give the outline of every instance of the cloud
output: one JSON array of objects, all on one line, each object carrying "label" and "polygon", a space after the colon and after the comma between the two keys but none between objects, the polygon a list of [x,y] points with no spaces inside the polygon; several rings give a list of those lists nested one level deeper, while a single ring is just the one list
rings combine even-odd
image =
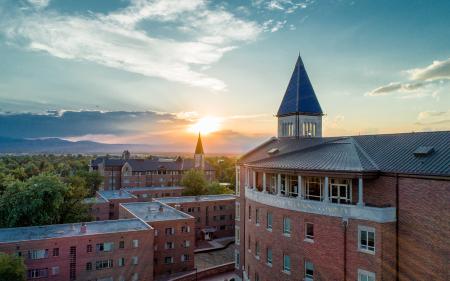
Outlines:
[{"label": "cloud", "polygon": [[48,6],[50,2],[50,0],[28,0],[29,3],[38,9],[40,9],[44,8]]},{"label": "cloud", "polygon": [[314,1],[310,0],[301,1],[295,0],[271,0],[267,1],[261,0],[255,0],[252,2],[254,6],[271,11],[281,11],[285,13],[292,13],[296,11],[298,9],[304,9],[314,3]]},{"label": "cloud", "polygon": [[432,130],[447,129],[449,128],[445,126],[449,124],[450,124],[450,110],[444,111],[435,111],[433,110],[429,111],[423,111],[418,113],[417,119],[418,121],[414,123],[416,125],[422,127],[427,130]]},{"label": "cloud", "polygon": [[[95,13],[68,15],[46,10],[16,10],[11,17],[1,16],[0,26],[9,43],[38,52],[44,52],[62,59],[94,62],[101,65],[143,75],[215,90],[223,90],[227,87],[224,82],[205,73],[201,70],[219,61],[224,54],[236,48],[241,44],[255,40],[263,29],[255,22],[241,19],[221,8],[211,8],[206,0],[183,1],[167,0],[146,1],[142,0],[133,0],[128,7],[106,14]],[[183,34],[183,40],[178,36],[163,38],[154,33],[152,28],[144,28],[142,23],[168,26]]]},{"label": "cloud", "polygon": [[424,68],[421,68],[413,69],[406,72],[410,74],[410,79],[413,80],[431,80],[446,79],[450,79],[450,57],[449,59],[442,61],[435,61],[430,65]]},{"label": "cloud", "polygon": [[419,112],[417,119],[419,120],[423,120],[432,117],[436,117],[443,116],[449,113],[450,111],[421,111],[423,112]]},{"label": "cloud", "polygon": [[424,92],[427,88],[431,89],[435,86],[440,86],[445,83],[446,80],[450,80],[450,59],[442,61],[435,61],[430,65],[424,68],[419,68],[403,71],[409,74],[409,81],[405,82],[393,82],[375,89],[365,94],[368,96],[385,96],[394,93],[398,93],[403,94],[402,98],[413,98],[429,96],[436,97],[436,90],[429,93]]}]

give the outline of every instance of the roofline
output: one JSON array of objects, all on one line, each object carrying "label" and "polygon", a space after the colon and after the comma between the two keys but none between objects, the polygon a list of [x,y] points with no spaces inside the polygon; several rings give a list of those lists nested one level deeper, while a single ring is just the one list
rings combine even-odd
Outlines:
[{"label": "roofline", "polygon": [[136,216],[134,217],[140,219],[143,221],[147,224],[148,224],[148,222],[142,219],[137,215],[125,206],[125,205],[138,204],[142,204],[157,203],[163,205],[168,208],[171,209],[175,210],[175,211],[184,215],[189,216],[184,218],[179,218],[167,220],[154,220],[154,222],[169,221],[179,220],[188,219],[195,219],[195,217],[190,215],[175,208],[165,203],[157,201],[150,201],[148,202],[129,202],[119,203],[119,206],[121,206],[124,208],[134,216]]},{"label": "roofline", "polygon": [[236,163],[239,164],[242,158],[243,158],[254,152],[264,146],[273,141],[277,140],[278,138],[274,136],[272,136],[267,140],[247,152],[240,157],[239,158]]},{"label": "roofline", "polygon": [[274,116],[278,118],[281,117],[292,116],[292,115],[296,116],[300,115],[317,116],[322,116],[326,115],[322,112],[320,113],[304,112],[291,112],[293,113],[279,114],[278,113]]},{"label": "roofline", "polygon": [[381,172],[378,170],[368,170],[364,171],[358,170],[330,170],[308,169],[292,169],[286,168],[266,167],[262,167],[249,164],[242,164],[245,166],[257,169],[273,171],[287,172],[294,173],[303,172],[316,174],[321,175],[328,175],[331,173],[337,175],[347,175],[352,174],[350,175],[370,176],[370,177],[374,176],[378,176]]}]

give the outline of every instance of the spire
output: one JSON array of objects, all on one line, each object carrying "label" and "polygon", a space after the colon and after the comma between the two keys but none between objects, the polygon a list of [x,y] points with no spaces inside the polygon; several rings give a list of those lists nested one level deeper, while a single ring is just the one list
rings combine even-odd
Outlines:
[{"label": "spire", "polygon": [[319,115],[323,115],[323,113],[310,81],[301,57],[299,54],[295,67],[277,114],[278,117],[282,116],[298,114],[303,115],[311,115],[315,116]]},{"label": "spire", "polygon": [[195,154],[204,154],[204,153],[201,137],[200,133],[199,131],[198,139],[195,151]]}]

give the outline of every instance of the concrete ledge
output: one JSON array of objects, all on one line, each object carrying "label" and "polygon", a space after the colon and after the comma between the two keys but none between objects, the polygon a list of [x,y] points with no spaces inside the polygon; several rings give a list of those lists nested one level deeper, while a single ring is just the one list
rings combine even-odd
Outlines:
[{"label": "concrete ledge", "polygon": [[381,208],[362,206],[328,203],[319,201],[305,200],[298,198],[283,197],[269,194],[250,189],[245,189],[245,197],[250,200],[263,204],[279,208],[302,212],[317,214],[321,215],[355,219],[366,220],[380,223],[395,222],[396,220],[396,207]]},{"label": "concrete ledge", "polygon": [[201,279],[210,277],[224,273],[234,271],[235,269],[235,265],[234,261],[229,263],[223,264],[218,266],[212,267],[199,271],[195,272],[195,271],[187,273],[187,274],[169,279],[167,280],[170,281],[192,281],[199,280]]}]

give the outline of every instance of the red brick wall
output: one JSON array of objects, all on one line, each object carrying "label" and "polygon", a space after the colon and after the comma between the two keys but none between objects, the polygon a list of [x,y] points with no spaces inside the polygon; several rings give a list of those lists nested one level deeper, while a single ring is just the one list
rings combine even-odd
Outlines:
[{"label": "red brick wall", "polygon": [[[139,273],[139,280],[149,281],[153,280],[153,252],[147,249],[153,249],[153,230],[145,230],[143,231],[134,231],[119,233],[102,234],[60,238],[46,239],[13,243],[0,243],[0,252],[13,253],[21,251],[24,258],[27,269],[33,269],[48,268],[49,272],[49,278],[40,278],[39,280],[57,281],[64,280],[69,280],[69,252],[71,246],[76,246],[76,276],[77,280],[96,280],[96,278],[110,277],[111,275],[116,281],[122,275],[127,280],[131,280],[132,274]],[[35,249],[49,249],[49,257],[44,259],[32,260],[27,258],[28,250]],[[99,270],[95,270],[95,261],[113,259],[113,268]],[[110,252],[96,252],[96,243],[114,242],[114,249]],[[60,274],[53,276],[51,275],[53,266],[59,266]],[[118,261],[121,257],[125,258],[125,267],[118,267]],[[140,240],[138,248],[132,248],[132,239]],[[131,265],[131,257],[138,256],[138,265]],[[93,266],[92,271],[86,271],[86,262],[91,262]],[[52,256],[53,248],[59,248],[59,256],[55,257]],[[119,249],[119,241],[124,241],[125,245],[124,249]],[[87,253],[87,245],[91,244],[93,249],[91,253]]]},{"label": "red brick wall", "polygon": [[169,280],[171,281],[195,281],[200,280],[204,278],[210,278],[220,274],[233,271],[235,267],[233,261],[232,263],[228,263],[221,265],[209,268],[195,272],[195,271],[180,277],[176,277]]},{"label": "red brick wall", "polygon": [[449,241],[450,225],[450,181],[446,181],[406,178],[399,178],[399,254],[400,280],[449,280],[449,261],[450,245]]}]

